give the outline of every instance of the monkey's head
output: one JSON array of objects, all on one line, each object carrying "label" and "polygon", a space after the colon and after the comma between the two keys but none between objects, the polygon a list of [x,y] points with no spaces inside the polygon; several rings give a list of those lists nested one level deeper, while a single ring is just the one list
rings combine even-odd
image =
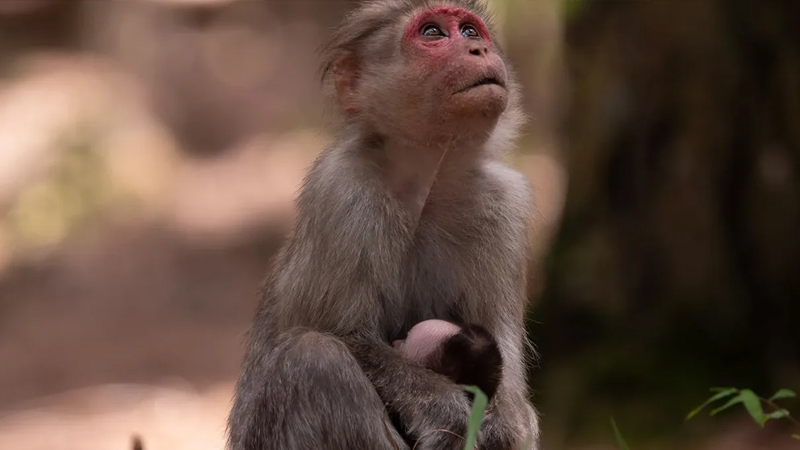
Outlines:
[{"label": "monkey's head", "polygon": [[493,37],[485,6],[479,0],[376,0],[366,3],[347,18],[326,47],[326,59],[323,66],[324,79],[332,81],[337,99],[349,120],[367,125],[370,130],[393,136],[404,136],[429,142],[448,141],[462,137],[487,139],[504,118],[513,126],[518,124],[516,85]]},{"label": "monkey's head", "polygon": [[393,346],[403,354],[406,359],[423,366],[427,366],[431,363],[432,359],[439,359],[445,342],[453,336],[461,332],[461,327],[453,323],[442,320],[431,319],[419,323],[410,329],[405,340],[397,340],[393,342]]}]

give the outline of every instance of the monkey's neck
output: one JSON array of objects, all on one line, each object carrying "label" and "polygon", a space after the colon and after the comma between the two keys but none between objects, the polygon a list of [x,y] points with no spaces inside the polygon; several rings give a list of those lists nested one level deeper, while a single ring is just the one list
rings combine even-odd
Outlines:
[{"label": "monkey's neck", "polygon": [[456,141],[438,144],[427,143],[410,140],[395,140],[382,139],[378,148],[374,149],[377,156],[383,179],[390,191],[415,219],[419,218],[430,195],[440,185],[455,185],[467,176],[478,164],[483,155],[482,146]]}]

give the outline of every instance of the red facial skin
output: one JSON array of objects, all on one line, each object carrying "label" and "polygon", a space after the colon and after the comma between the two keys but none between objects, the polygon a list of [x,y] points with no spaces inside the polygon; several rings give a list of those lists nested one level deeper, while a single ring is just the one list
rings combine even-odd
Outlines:
[{"label": "red facial skin", "polygon": [[[502,87],[505,83],[505,69],[502,61],[496,53],[492,39],[486,26],[481,19],[471,12],[462,8],[450,6],[443,6],[424,10],[414,15],[405,30],[402,39],[404,50],[420,74],[441,74],[440,81],[431,85],[449,86],[450,93],[456,93],[485,76],[491,76],[497,80]],[[422,28],[429,23],[438,26],[446,36],[440,37],[428,37],[422,35]],[[466,25],[471,25],[479,35],[474,37],[466,37],[461,34],[461,28]]]},{"label": "red facial skin", "polygon": [[[465,24],[470,24],[474,26],[480,35],[481,39],[488,45],[492,44],[491,37],[484,23],[476,16],[472,13],[461,8],[447,6],[443,6],[422,11],[416,15],[412,19],[406,29],[402,41],[416,45],[430,48],[443,47],[452,42],[453,38],[468,39],[460,34],[460,27]],[[421,27],[428,23],[435,23],[441,26],[451,39],[443,39],[431,41],[425,41],[421,39]]]},{"label": "red facial skin", "polygon": [[[370,106],[370,114],[365,115],[376,129],[388,134],[414,130],[409,137],[420,141],[428,147],[438,143],[476,143],[485,141],[501,116],[507,109],[511,90],[507,89],[510,75],[485,23],[474,13],[465,8],[450,6],[436,6],[412,13],[400,37],[397,64],[388,64],[385,69],[375,71],[382,81],[373,83],[361,83],[365,90],[358,94],[369,97],[362,104]],[[423,34],[429,24],[438,28],[438,32]],[[341,91],[348,92],[349,86],[343,83]],[[379,88],[382,83],[387,83],[388,89]]]}]

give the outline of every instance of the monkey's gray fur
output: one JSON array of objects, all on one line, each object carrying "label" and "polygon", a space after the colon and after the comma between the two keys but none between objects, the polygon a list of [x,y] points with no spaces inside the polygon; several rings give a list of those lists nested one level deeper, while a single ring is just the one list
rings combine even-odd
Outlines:
[{"label": "monkey's gray fur", "polygon": [[[447,148],[429,191],[414,184],[409,199],[399,198],[396,180],[391,176],[435,153],[400,124],[431,120],[416,113],[390,85],[377,81],[397,73],[399,37],[414,11],[445,3],[469,10],[487,21],[486,7],[479,0],[379,0],[368,2],[348,16],[325,49],[322,71],[327,80],[342,54],[354,55],[362,67],[365,110],[349,116],[338,139],[317,158],[307,175],[297,203],[298,221],[269,274],[254,322],[228,425],[230,450],[407,449],[417,440],[417,449],[461,449],[466,428],[471,405],[462,388],[443,376],[409,363],[390,345],[418,322],[434,318],[481,325],[492,333],[499,345],[504,361],[502,382],[490,404],[479,437],[479,448],[490,450],[518,449],[527,441],[531,450],[538,449],[538,418],[528,398],[524,318],[530,195],[526,178],[501,162],[521,123],[517,87],[510,72],[507,79],[508,105],[495,124],[481,136],[455,136],[447,142],[428,145]],[[381,95],[397,100],[372,106]]]}]

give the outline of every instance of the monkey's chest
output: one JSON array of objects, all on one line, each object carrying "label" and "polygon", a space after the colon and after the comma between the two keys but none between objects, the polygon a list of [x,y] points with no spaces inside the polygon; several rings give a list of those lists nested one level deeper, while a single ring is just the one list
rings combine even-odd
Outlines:
[{"label": "monkey's chest", "polygon": [[469,296],[469,289],[465,264],[465,254],[457,239],[440,229],[439,232],[429,232],[419,234],[409,255],[401,284],[405,289],[401,316],[405,317],[404,328],[409,328],[418,322],[429,319],[439,319],[459,321],[463,304]]}]

